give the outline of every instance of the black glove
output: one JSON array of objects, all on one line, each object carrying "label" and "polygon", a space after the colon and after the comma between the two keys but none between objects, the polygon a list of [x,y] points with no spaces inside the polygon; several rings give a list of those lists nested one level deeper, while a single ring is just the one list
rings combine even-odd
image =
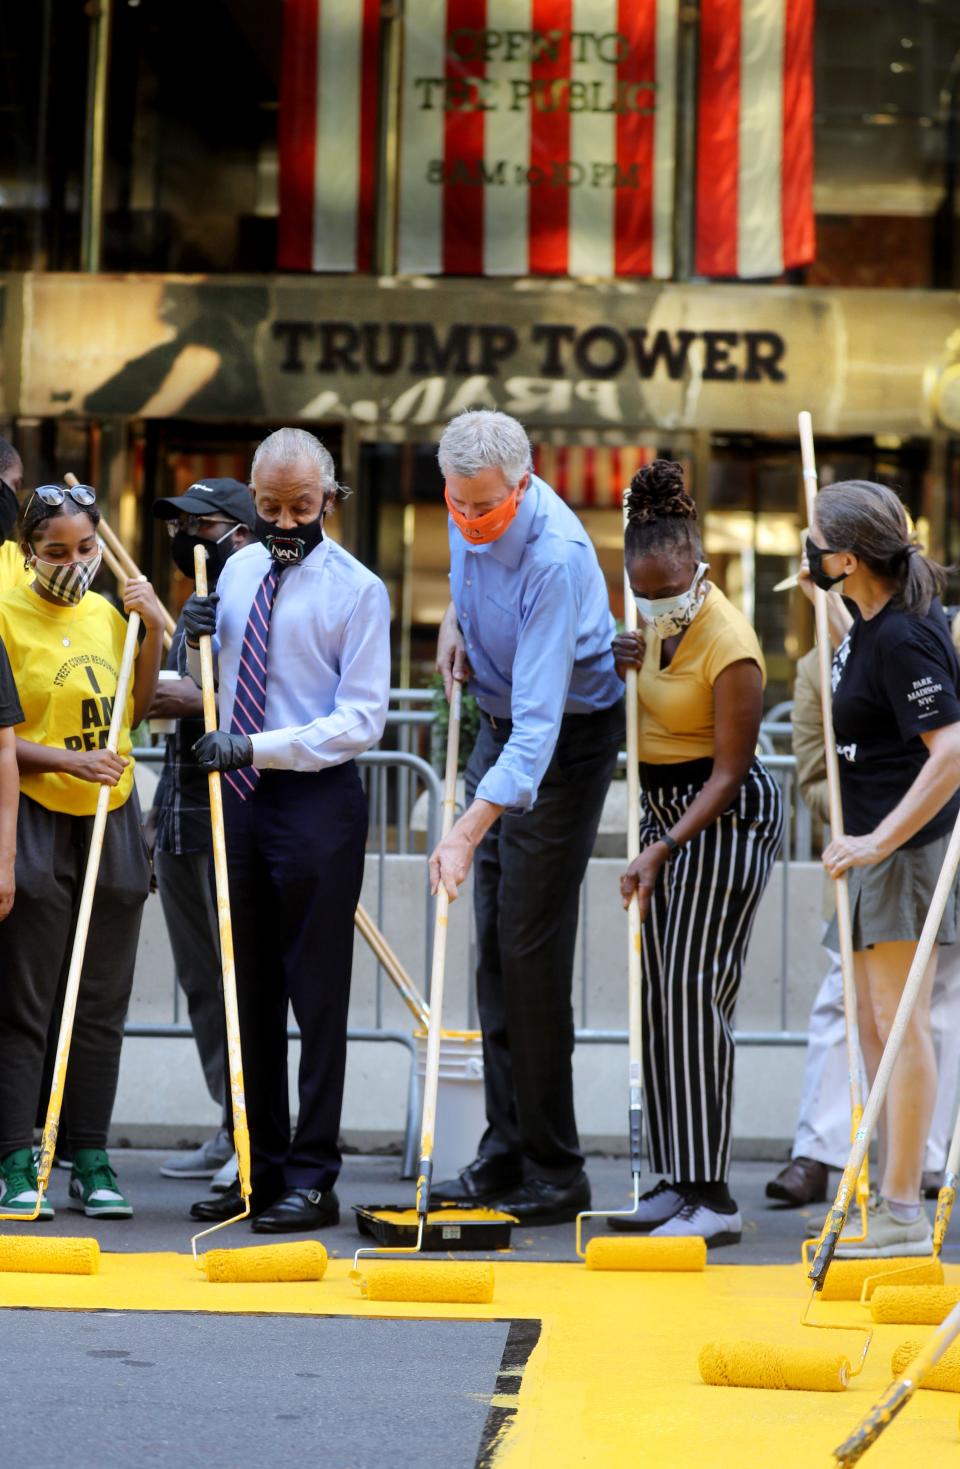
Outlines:
[{"label": "black glove", "polygon": [[192,751],[199,765],[206,770],[226,771],[252,765],[254,753],[252,743],[248,736],[218,730],[203,735],[192,747]]},{"label": "black glove", "polygon": [[189,596],[182,609],[182,617],[187,639],[196,646],[200,636],[213,635],[216,630],[216,609],[219,598],[215,592],[203,598],[195,592]]}]

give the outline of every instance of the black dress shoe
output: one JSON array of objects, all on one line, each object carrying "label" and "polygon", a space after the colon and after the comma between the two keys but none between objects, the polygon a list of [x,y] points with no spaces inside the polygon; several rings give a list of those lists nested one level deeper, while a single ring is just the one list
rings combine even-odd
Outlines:
[{"label": "black dress shoe", "polygon": [[333,1188],[325,1192],[302,1188],[294,1188],[284,1194],[254,1219],[251,1230],[257,1233],[312,1232],[339,1223],[339,1203]]},{"label": "black dress shoe", "polygon": [[537,1179],[530,1180],[514,1192],[500,1195],[496,1203],[500,1209],[515,1216],[520,1223],[548,1225],[573,1221],[581,1211],[590,1209],[591,1199],[590,1183],[582,1172],[574,1181],[568,1184],[559,1184]]},{"label": "black dress shoe", "polygon": [[[243,1201],[239,1183],[235,1181],[228,1189],[211,1197],[195,1202],[190,1209],[190,1217],[195,1220],[212,1223],[224,1222],[242,1213]],[[262,1201],[254,1191],[251,1200],[251,1214],[256,1214],[258,1207],[264,1207],[269,1200],[269,1195]]]},{"label": "black dress shoe", "polygon": [[765,1191],[767,1197],[789,1205],[798,1206],[821,1202],[827,1197],[828,1169],[826,1165],[816,1160],[801,1156],[793,1159],[786,1166],[774,1179],[767,1183]]},{"label": "black dress shoe", "polygon": [[431,1188],[431,1198],[438,1203],[442,1201],[453,1202],[484,1203],[494,1201],[508,1191],[517,1189],[522,1181],[521,1164],[502,1157],[488,1158],[478,1157],[461,1171],[456,1179],[434,1183]]}]

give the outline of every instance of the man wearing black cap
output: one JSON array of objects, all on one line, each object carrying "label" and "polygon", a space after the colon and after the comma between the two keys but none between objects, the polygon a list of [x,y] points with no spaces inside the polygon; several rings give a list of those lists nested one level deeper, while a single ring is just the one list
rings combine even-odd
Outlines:
[{"label": "man wearing black cap", "polygon": [[[207,776],[190,751],[203,732],[202,695],[192,679],[168,676],[160,681],[150,716],[176,720],[175,732],[168,734],[165,765],[146,827],[147,842],[154,841],[154,866],[178,980],[187,998],[190,1019],[208,1090],[224,1114],[220,1130],[195,1150],[175,1154],[164,1162],[160,1172],[167,1177],[189,1179],[210,1178],[229,1166],[233,1157],[226,1084],[221,974],[217,921],[208,880],[211,837]],[[193,583],[195,546],[202,543],[207,551],[207,571],[211,592],[227,559],[251,541],[256,512],[248,487],[233,478],[209,478],[191,485],[184,494],[155,502],[154,514],[168,525],[173,563]],[[175,671],[184,629],[178,624],[165,668]]]}]

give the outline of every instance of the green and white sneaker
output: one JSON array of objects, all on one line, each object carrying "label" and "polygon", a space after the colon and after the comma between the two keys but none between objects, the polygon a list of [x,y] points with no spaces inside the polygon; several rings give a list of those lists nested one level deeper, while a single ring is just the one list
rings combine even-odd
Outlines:
[{"label": "green and white sneaker", "polygon": [[132,1217],[132,1207],[117,1187],[117,1180],[106,1150],[75,1148],[69,1190],[70,1207],[92,1218],[122,1219]]},{"label": "green and white sneaker", "polygon": [[[36,1166],[31,1148],[23,1148],[7,1154],[0,1162],[0,1213],[21,1216],[29,1220],[33,1218],[39,1192]],[[54,1219],[54,1209],[45,1196],[37,1217],[40,1221]]]}]

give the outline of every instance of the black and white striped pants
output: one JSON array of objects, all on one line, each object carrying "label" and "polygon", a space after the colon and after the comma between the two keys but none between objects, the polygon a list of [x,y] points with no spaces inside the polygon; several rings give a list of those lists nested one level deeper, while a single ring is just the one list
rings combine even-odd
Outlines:
[{"label": "black and white striped pants", "polygon": [[[782,839],[782,807],[778,785],[768,771],[755,760],[732,806],[662,867],[642,933],[644,997],[644,1086],[651,1167],[676,1181],[724,1181],[728,1175],[731,1142],[734,1014],[747,948],[757,908]],[[673,826],[696,797],[713,767],[710,759],[669,766],[642,766],[643,800],[640,834],[641,850]]]}]

